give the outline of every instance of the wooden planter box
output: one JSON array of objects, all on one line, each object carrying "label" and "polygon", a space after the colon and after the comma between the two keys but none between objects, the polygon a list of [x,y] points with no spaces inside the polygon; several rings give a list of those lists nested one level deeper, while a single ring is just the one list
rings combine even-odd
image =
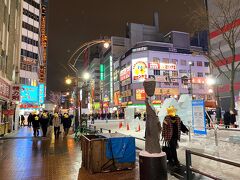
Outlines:
[{"label": "wooden planter box", "polygon": [[82,157],[82,166],[86,168],[89,172],[93,174],[93,173],[106,172],[119,170],[128,169],[133,169],[135,166],[135,162],[131,163],[121,163],[117,162],[113,159],[108,159],[106,155],[106,146],[108,138],[102,135],[83,135],[81,139]]}]

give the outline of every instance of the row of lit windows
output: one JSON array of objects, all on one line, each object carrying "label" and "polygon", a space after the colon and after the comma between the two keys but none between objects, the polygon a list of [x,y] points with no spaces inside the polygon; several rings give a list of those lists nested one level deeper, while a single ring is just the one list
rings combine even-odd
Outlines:
[{"label": "row of lit windows", "polygon": [[20,63],[20,69],[23,70],[33,72],[38,72],[38,70],[37,66],[33,65],[26,64],[24,63]]},{"label": "row of lit windows", "polygon": [[29,78],[26,78],[20,77],[20,84],[22,84],[32,86],[37,86],[37,81]]},{"label": "row of lit windows", "polygon": [[[178,71],[168,71],[154,70],[154,75],[157,75],[168,76],[168,75],[172,77],[178,77]],[[203,72],[197,72],[196,75],[197,73],[197,77],[204,77],[204,76]],[[187,73],[187,70],[179,70],[179,73],[185,73],[183,74]],[[209,74],[210,73],[205,73],[205,76],[208,76]],[[194,76],[194,72],[192,72],[193,77]]]},{"label": "row of lit windows", "polygon": [[31,12],[24,8],[23,9],[23,14],[33,19],[34,19],[34,20],[39,22],[39,16]]},{"label": "row of lit windows", "polygon": [[40,4],[39,4],[33,0],[23,0],[34,7],[38,9],[40,9]]},{"label": "row of lit windows", "polygon": [[[169,58],[163,58],[162,61],[162,63],[166,63],[168,64],[170,63],[178,65],[176,64],[178,64],[178,60],[176,59],[172,59],[171,62]],[[187,60],[185,60],[181,59],[180,61],[180,65],[184,66],[189,65]],[[196,62],[196,66],[201,66],[199,67],[203,66],[203,61],[196,61],[195,64]],[[160,63],[160,59],[158,58],[153,58],[153,60],[151,61],[155,62]],[[204,67],[208,67],[209,66],[209,62],[204,62]],[[192,66],[194,66],[194,62],[190,62],[192,63]]]},{"label": "row of lit windows", "polygon": [[33,52],[28,51],[23,49],[21,49],[21,55],[27,57],[38,60],[38,54],[37,54]]},{"label": "row of lit windows", "polygon": [[25,43],[33,45],[38,47],[38,41],[32,39],[25,36],[22,36],[22,42],[26,42]]},{"label": "row of lit windows", "polygon": [[25,22],[22,22],[22,27],[37,34],[39,33],[39,29]]}]

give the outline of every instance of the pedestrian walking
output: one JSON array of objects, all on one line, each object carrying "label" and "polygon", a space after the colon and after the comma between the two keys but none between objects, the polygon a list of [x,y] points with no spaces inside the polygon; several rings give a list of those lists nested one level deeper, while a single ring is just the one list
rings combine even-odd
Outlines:
[{"label": "pedestrian walking", "polygon": [[176,109],[172,106],[168,108],[167,109],[167,116],[165,116],[163,123],[163,130],[162,134],[164,141],[167,145],[169,148],[169,154],[167,154],[167,157],[169,165],[174,166],[180,166],[179,159],[178,161],[177,153],[176,149],[178,148],[178,141],[180,141],[181,131],[188,134],[188,130],[184,124],[181,121],[180,117],[177,115],[176,114]]},{"label": "pedestrian walking", "polygon": [[56,139],[57,138],[58,140],[60,132],[60,128],[61,120],[58,114],[59,113],[54,113],[53,118],[54,133]]},{"label": "pedestrian walking", "polygon": [[46,137],[48,125],[49,125],[49,117],[47,113],[48,112],[43,112],[40,118],[40,122],[43,134],[43,137]]},{"label": "pedestrian walking", "polygon": [[62,120],[65,134],[66,137],[68,135],[69,129],[71,126],[71,118],[70,118],[68,113],[64,113]]},{"label": "pedestrian walking", "polygon": [[21,115],[20,117],[21,123],[20,125],[21,127],[26,125],[24,123],[25,119],[24,115]]},{"label": "pedestrian walking", "polygon": [[31,124],[32,114],[30,113],[27,119],[28,125],[28,127],[31,127]]},{"label": "pedestrian walking", "polygon": [[34,137],[39,136],[39,131],[40,125],[39,121],[40,119],[38,114],[36,113],[38,112],[34,112],[32,116],[31,115],[31,120],[34,133],[34,135],[33,133]]},{"label": "pedestrian walking", "polygon": [[223,116],[224,116],[224,122],[225,128],[229,128],[230,124],[231,119],[230,121],[231,115],[229,111],[226,111]]}]

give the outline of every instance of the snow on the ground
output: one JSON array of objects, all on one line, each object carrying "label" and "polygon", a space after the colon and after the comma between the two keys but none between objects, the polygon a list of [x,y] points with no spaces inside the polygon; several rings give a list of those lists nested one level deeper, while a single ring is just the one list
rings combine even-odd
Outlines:
[{"label": "snow on the ground", "polygon": [[[218,146],[216,146],[215,141],[214,130],[208,130],[208,134],[205,136],[191,134],[191,142],[188,135],[183,135],[179,144],[180,148],[178,150],[178,156],[181,163],[185,164],[185,149],[191,149],[195,151],[212,155],[232,161],[239,163],[240,161],[240,132],[232,131],[218,130]],[[232,179],[240,180],[240,168],[218,162],[193,155],[192,156],[192,166],[202,171],[210,173],[212,175],[219,177],[223,179],[229,179],[234,180]],[[128,135],[143,139],[145,134],[145,129],[144,125],[141,125],[141,130],[137,133],[135,127],[128,130],[125,124],[123,122],[123,127],[119,129],[119,122],[114,121],[110,121],[107,123],[97,123],[93,124],[100,128],[110,129],[114,132],[117,132]],[[144,149],[145,143],[144,141],[136,139],[136,146],[139,148]]]}]

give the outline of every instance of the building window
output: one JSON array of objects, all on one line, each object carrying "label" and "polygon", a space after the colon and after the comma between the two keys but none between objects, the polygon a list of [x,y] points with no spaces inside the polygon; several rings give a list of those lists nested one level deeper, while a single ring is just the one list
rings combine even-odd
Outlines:
[{"label": "building window", "polygon": [[169,75],[169,71],[163,71],[163,76],[168,76]]},{"label": "building window", "polygon": [[204,62],[204,67],[209,67],[209,62]]},{"label": "building window", "polygon": [[158,63],[160,63],[160,59],[156,57],[155,58],[154,56],[152,61]]},{"label": "building window", "polygon": [[160,70],[154,70],[154,75],[160,75]]},{"label": "building window", "polygon": [[186,66],[186,60],[181,60],[180,63],[181,61],[181,65]]},{"label": "building window", "polygon": [[167,63],[168,64],[169,63],[169,59],[167,58],[163,58],[163,63]]},{"label": "building window", "polygon": [[178,71],[172,71],[172,76],[174,77],[178,77]]},{"label": "building window", "polygon": [[209,76],[211,74],[209,73],[205,73],[205,76]]},{"label": "building window", "polygon": [[178,64],[178,60],[176,59],[172,59],[172,63],[176,65]]},{"label": "building window", "polygon": [[197,73],[198,77],[203,77],[203,73],[201,72],[199,72]]},{"label": "building window", "polygon": [[197,61],[197,66],[202,66],[202,61]]}]

